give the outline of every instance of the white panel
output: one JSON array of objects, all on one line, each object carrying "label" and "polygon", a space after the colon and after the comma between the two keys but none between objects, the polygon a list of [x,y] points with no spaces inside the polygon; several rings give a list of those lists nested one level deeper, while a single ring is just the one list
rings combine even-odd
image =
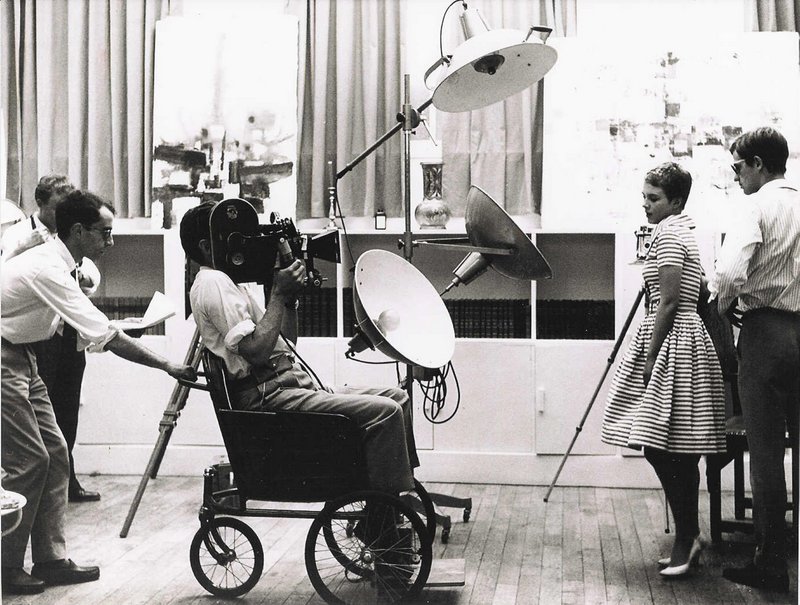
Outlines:
[{"label": "white panel", "polygon": [[[533,453],[533,431],[534,399],[533,376],[533,346],[530,340],[458,340],[453,361],[461,392],[460,408],[454,418],[448,422],[434,427],[434,445],[437,452],[510,452]],[[455,404],[456,387],[451,384],[448,391],[448,408]]]},{"label": "white panel", "polygon": [[[594,391],[604,372],[613,344],[607,341],[539,341],[536,345],[536,383],[537,393],[543,390],[545,399],[544,412],[536,414],[536,454],[563,454],[567,449],[585,412],[591,401]],[[605,400],[613,371],[613,366],[592,407],[582,431],[578,436],[571,454],[613,454],[617,448],[604,445],[599,439]]]}]

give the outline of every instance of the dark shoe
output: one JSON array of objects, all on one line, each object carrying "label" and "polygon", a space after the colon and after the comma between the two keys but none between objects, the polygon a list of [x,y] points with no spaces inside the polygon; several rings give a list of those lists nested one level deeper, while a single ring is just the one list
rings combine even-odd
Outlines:
[{"label": "dark shoe", "polygon": [[60,560],[34,564],[30,574],[40,579],[49,585],[60,585],[73,584],[94,581],[99,579],[99,567],[95,566],[82,567],[77,565],[69,558]]},{"label": "dark shoe", "polygon": [[99,501],[101,497],[98,492],[85,490],[83,487],[79,487],[74,489],[71,488],[68,493],[68,500],[71,502],[80,502]]},{"label": "dark shoe", "polygon": [[2,567],[2,590],[3,594],[16,595],[23,595],[38,594],[44,591],[45,585],[43,581],[33,577],[26,572],[22,568]]},{"label": "dark shoe", "polygon": [[722,576],[726,579],[736,583],[767,590],[785,592],[789,591],[789,578],[787,573],[779,574],[770,574],[750,563],[746,567],[740,568],[725,568]]}]

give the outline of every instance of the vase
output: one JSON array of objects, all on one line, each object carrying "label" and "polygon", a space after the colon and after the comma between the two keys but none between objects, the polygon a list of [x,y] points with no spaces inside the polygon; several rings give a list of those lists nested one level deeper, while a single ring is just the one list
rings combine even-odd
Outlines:
[{"label": "vase", "polygon": [[442,172],[443,162],[421,162],[423,177],[423,199],[417,206],[415,210],[415,219],[421,229],[444,229],[451,215],[451,210],[442,197]]}]

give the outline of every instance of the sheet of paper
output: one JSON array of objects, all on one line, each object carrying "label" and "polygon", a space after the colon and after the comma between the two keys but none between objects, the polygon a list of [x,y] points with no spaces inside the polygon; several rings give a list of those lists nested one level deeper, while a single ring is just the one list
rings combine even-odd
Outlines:
[{"label": "sheet of paper", "polygon": [[156,291],[148,306],[143,317],[139,318],[132,317],[119,320],[111,320],[113,325],[123,330],[142,330],[153,326],[164,321],[175,314],[175,309],[172,303],[163,293]]}]

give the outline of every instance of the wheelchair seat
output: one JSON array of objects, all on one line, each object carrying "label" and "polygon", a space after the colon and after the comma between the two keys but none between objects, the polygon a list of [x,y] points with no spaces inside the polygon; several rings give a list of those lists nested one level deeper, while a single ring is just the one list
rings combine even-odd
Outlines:
[{"label": "wheelchair seat", "polygon": [[202,360],[209,390],[240,496],[244,499],[295,502],[316,502],[327,501],[354,491],[369,488],[361,441],[361,431],[354,421],[341,414],[285,411],[244,411],[232,409],[228,389],[228,380],[223,361],[207,349],[203,349]]}]

